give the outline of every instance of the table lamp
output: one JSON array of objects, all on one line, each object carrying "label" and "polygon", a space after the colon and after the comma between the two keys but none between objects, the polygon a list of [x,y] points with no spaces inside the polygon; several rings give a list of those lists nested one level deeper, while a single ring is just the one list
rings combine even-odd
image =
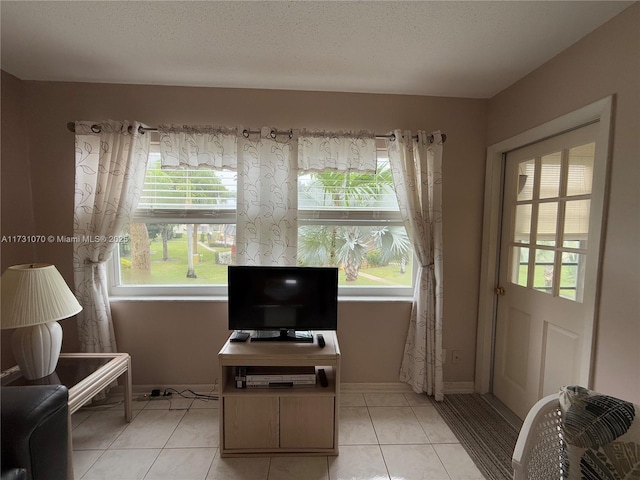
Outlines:
[{"label": "table lamp", "polygon": [[56,321],[73,316],[83,309],[63,278],[54,265],[39,263],[10,266],[3,274],[0,281],[1,287],[1,329],[16,329],[11,340],[14,357],[24,377],[30,380],[37,379],[50,375],[56,368],[62,344],[62,328]]}]

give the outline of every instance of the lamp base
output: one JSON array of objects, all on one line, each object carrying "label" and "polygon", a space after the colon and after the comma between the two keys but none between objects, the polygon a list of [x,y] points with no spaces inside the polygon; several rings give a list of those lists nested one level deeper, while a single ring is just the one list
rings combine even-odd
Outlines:
[{"label": "lamp base", "polygon": [[14,332],[11,342],[15,359],[24,377],[30,380],[38,379],[49,375],[55,371],[61,349],[63,336],[62,329],[58,322],[54,322],[19,328]]}]

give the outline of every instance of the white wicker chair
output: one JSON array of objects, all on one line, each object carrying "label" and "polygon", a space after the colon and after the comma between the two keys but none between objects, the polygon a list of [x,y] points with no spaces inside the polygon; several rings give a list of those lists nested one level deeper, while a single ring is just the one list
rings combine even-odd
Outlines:
[{"label": "white wicker chair", "polygon": [[563,440],[561,434],[561,414],[558,394],[552,394],[538,401],[531,409],[525,419],[517,440],[512,459],[512,464],[514,471],[514,480],[559,480],[563,478],[562,466],[565,452]]}]

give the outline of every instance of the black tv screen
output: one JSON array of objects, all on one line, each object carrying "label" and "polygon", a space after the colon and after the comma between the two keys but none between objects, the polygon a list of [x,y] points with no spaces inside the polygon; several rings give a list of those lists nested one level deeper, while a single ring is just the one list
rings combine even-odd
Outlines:
[{"label": "black tv screen", "polygon": [[337,330],[338,269],[329,267],[248,266],[228,266],[228,318],[230,330],[276,331],[279,336],[286,336],[281,332],[292,331],[323,330]]}]

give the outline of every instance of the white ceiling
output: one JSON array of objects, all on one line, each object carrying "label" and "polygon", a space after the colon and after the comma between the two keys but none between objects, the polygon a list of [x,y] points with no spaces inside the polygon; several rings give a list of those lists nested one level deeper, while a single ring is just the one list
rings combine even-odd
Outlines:
[{"label": "white ceiling", "polygon": [[1,0],[1,68],[23,80],[41,80],[334,91],[491,98],[629,6],[632,2],[602,1],[439,1],[191,1],[69,2]]}]

